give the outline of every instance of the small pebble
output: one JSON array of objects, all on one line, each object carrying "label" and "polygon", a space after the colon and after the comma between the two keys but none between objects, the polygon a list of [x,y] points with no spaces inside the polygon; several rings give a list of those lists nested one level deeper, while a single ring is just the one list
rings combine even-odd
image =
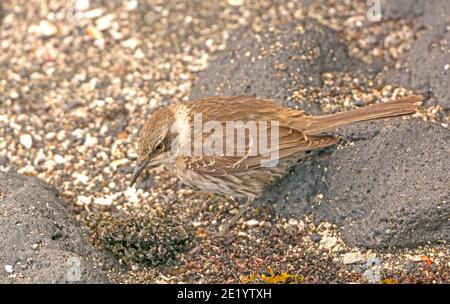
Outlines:
[{"label": "small pebble", "polygon": [[77,198],[77,204],[80,205],[88,205],[90,204],[92,199],[91,198],[91,197],[80,195]]},{"label": "small pebble", "polygon": [[292,219],[294,218],[290,219],[289,218],[288,224],[289,222],[289,225],[293,226],[297,226],[298,224],[299,223],[297,219]]},{"label": "small pebble", "polygon": [[90,1],[88,0],[76,0],[75,5],[76,10],[80,11],[84,11],[88,9],[89,9],[90,5]]},{"label": "small pebble", "polygon": [[319,248],[322,248],[328,250],[334,247],[337,243],[337,238],[335,237],[330,236],[326,236],[322,238],[319,244]]},{"label": "small pebble", "polygon": [[52,24],[45,20],[44,20],[42,21],[41,21],[37,29],[37,31],[41,36],[46,37],[50,37],[56,34],[57,33],[57,29],[55,25]]},{"label": "small pebble", "polygon": [[127,4],[127,10],[130,11],[135,10],[138,6],[138,1],[136,0],[129,0]]},{"label": "small pebble", "polygon": [[311,240],[316,243],[319,243],[321,240],[321,236],[318,234],[315,234],[311,235]]},{"label": "small pebble", "polygon": [[244,3],[244,1],[242,0],[228,0],[228,4],[231,6],[242,6]]},{"label": "small pebble", "polygon": [[72,174],[73,177],[81,183],[85,185],[88,184],[89,180],[89,177],[83,174],[77,173],[76,172]]},{"label": "small pebble", "polygon": [[96,145],[98,142],[97,138],[89,135],[87,135],[84,144],[85,145],[89,147],[92,147]]},{"label": "small pebble", "polygon": [[122,43],[122,46],[126,48],[135,49],[139,43],[138,40],[137,40],[133,38],[126,40]]},{"label": "small pebble", "polygon": [[13,272],[13,267],[10,265],[5,265],[4,268],[6,272],[11,273]]},{"label": "small pebble", "polygon": [[14,100],[18,98],[19,98],[20,95],[19,94],[16,90],[12,90],[10,93],[10,98]]},{"label": "small pebble", "polygon": [[51,140],[55,138],[56,137],[56,133],[54,132],[50,132],[46,134],[45,137],[46,140]]},{"label": "small pebble", "polygon": [[365,256],[358,252],[351,252],[343,255],[342,260],[343,264],[347,265],[350,264],[360,264],[365,262],[366,260]]},{"label": "small pebble", "polygon": [[136,195],[137,189],[134,187],[128,187],[127,190],[126,190],[123,192],[125,196],[126,197],[130,197]]},{"label": "small pebble", "polygon": [[32,147],[33,142],[32,138],[30,134],[22,134],[20,137],[20,143],[24,148],[29,149]]},{"label": "small pebble", "polygon": [[97,198],[94,200],[94,204],[106,206],[108,206],[112,205],[113,199],[112,201],[112,197],[108,197],[104,198]]},{"label": "small pebble", "polygon": [[57,153],[54,157],[54,161],[58,164],[64,164],[66,161],[64,157],[58,154]]},{"label": "small pebble", "polygon": [[95,9],[93,9],[88,11],[84,13],[84,17],[90,19],[97,18],[103,15],[103,10],[99,8]]},{"label": "small pebble", "polygon": [[110,28],[112,23],[115,18],[115,15],[113,14],[109,14],[99,18],[96,23],[96,28],[100,31],[104,31]]},{"label": "small pebble", "polygon": [[247,221],[247,226],[251,228],[255,227],[259,225],[259,221],[255,219],[251,219]]}]

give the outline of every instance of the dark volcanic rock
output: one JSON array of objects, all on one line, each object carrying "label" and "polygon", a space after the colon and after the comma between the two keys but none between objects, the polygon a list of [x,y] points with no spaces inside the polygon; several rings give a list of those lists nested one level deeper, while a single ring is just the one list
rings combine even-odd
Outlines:
[{"label": "dark volcanic rock", "polygon": [[[251,31],[241,30],[233,35],[228,43],[229,48],[218,56],[200,76],[198,81],[192,91],[191,99],[215,95],[238,95],[242,94],[274,99],[286,102],[295,90],[310,85],[316,87],[322,85],[321,73],[328,71],[344,70],[352,64],[348,56],[346,46],[338,33],[314,20],[307,20],[280,26],[256,35]],[[312,105],[308,105],[305,109],[316,114],[319,110]]]},{"label": "dark volcanic rock", "polygon": [[95,283],[108,282],[101,268],[100,255],[88,241],[80,226],[75,219],[63,205],[55,191],[38,179],[26,177],[16,174],[7,174],[0,172],[0,246],[1,250],[0,259],[0,282],[7,283],[55,283],[78,282]]},{"label": "dark volcanic rock", "polygon": [[397,0],[395,1],[384,1],[382,8],[384,8],[384,17],[388,19],[412,19],[422,15],[424,13],[426,2],[430,1],[416,0]]},{"label": "dark volcanic rock", "polygon": [[[446,109],[450,109],[450,31],[448,27],[449,23],[450,7],[450,1],[444,0],[429,1],[423,0],[416,0],[412,6],[408,5],[402,5],[402,1],[389,1],[387,7],[388,17],[399,18],[409,18],[418,16],[415,22],[417,28],[425,29],[413,44],[410,50],[405,53],[401,60],[402,64],[400,69],[393,70],[387,75],[390,81],[399,83],[419,91],[426,96],[430,96],[430,101],[441,105]],[[418,12],[412,14],[411,9]]]},{"label": "dark volcanic rock", "polygon": [[[437,125],[415,120],[390,119],[384,122],[363,123],[349,128],[344,132],[355,141],[354,145],[346,146],[342,149],[327,151],[312,156],[305,162],[293,169],[294,174],[288,176],[266,194],[264,198],[276,203],[274,209],[288,217],[312,214],[318,221],[328,221],[341,224],[343,239],[350,244],[373,248],[392,246],[412,246],[440,240],[450,241],[450,169],[450,131]],[[366,130],[372,139],[368,140],[362,135]],[[319,194],[323,194],[323,200],[318,199]]]}]

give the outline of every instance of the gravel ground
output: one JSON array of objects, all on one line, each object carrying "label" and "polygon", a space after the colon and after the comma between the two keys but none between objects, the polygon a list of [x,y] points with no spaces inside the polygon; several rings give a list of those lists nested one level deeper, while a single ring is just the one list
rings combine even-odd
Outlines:
[{"label": "gravel ground", "polygon": [[[109,269],[109,280],[120,283],[175,282],[198,283],[223,282],[361,282],[390,283],[449,282],[450,258],[448,243],[436,243],[408,249],[367,250],[348,246],[342,240],[337,226],[326,222],[318,223],[308,216],[303,220],[280,217],[270,205],[250,210],[233,230],[228,240],[218,240],[211,233],[237,209],[237,203],[220,196],[196,193],[178,183],[173,175],[159,167],[146,173],[134,189],[128,187],[136,156],[136,139],[140,126],[155,108],[175,100],[187,101],[198,76],[225,46],[236,29],[246,26],[257,33],[268,26],[308,17],[341,33],[346,42],[351,56],[372,67],[381,61],[388,63],[373,73],[385,74],[410,47],[419,34],[410,20],[394,20],[367,24],[365,1],[249,1],[237,0],[219,1],[42,1],[12,0],[2,3],[0,30],[0,169],[40,178],[58,189],[64,201],[91,231],[91,240],[100,249],[113,253],[122,266]],[[320,109],[325,112],[352,107],[352,103],[341,95],[336,104],[327,104],[327,95],[338,91],[360,94],[364,100],[406,94],[408,90],[399,86],[378,87],[376,83],[363,90],[345,75],[337,75],[348,80],[332,86],[326,93],[310,87],[298,89],[292,99],[301,105],[301,99],[321,100]],[[448,127],[449,115],[439,104],[426,104],[421,117]],[[326,81],[336,76],[325,74],[321,76]]]}]

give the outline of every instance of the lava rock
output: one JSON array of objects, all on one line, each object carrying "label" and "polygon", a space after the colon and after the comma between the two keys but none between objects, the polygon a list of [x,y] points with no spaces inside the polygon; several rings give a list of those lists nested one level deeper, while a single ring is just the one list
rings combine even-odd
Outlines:
[{"label": "lava rock", "polygon": [[[302,217],[307,214],[312,214],[317,221],[327,221],[342,225],[342,239],[352,245],[376,248],[393,246],[400,247],[409,247],[442,240],[450,241],[450,186],[450,131],[438,125],[417,120],[390,119],[385,121],[364,123],[346,128],[343,137],[354,141],[354,145],[348,145],[343,148],[316,153],[294,168],[291,174],[284,178],[264,195],[262,199],[274,202],[276,211],[287,217]],[[360,135],[365,130],[370,130],[371,138]]]},{"label": "lava rock", "polygon": [[425,9],[426,3],[430,1],[416,0],[398,0],[396,1],[384,1],[383,5],[381,6],[384,10],[384,17],[388,19],[413,19],[423,14]]},{"label": "lava rock", "polygon": [[391,82],[399,83],[403,85],[419,91],[426,96],[430,96],[429,103],[439,104],[445,109],[450,109],[450,54],[449,50],[450,40],[450,32],[448,29],[448,17],[450,14],[450,2],[445,0],[428,1],[424,0],[415,0],[413,6],[401,4],[406,1],[390,1],[387,6],[388,16],[399,18],[409,18],[417,16],[415,23],[416,31],[420,30],[423,31],[412,45],[410,50],[406,51],[400,59],[401,67],[397,69],[392,69],[387,75],[387,79]]},{"label": "lava rock", "polygon": [[[344,70],[352,64],[347,51],[346,45],[338,33],[314,20],[303,20],[297,22],[281,25],[255,35],[253,31],[239,30],[230,37],[227,50],[221,52],[215,60],[211,62],[207,70],[200,73],[198,81],[193,88],[191,95],[191,100],[214,95],[249,95],[281,101],[286,105],[293,92],[306,86],[322,86],[321,73],[329,71]],[[305,109],[312,113],[320,113],[316,104],[306,104]]]},{"label": "lava rock", "polygon": [[107,279],[102,270],[105,257],[95,250],[88,240],[78,223],[63,204],[56,191],[39,179],[22,176],[17,174],[0,172],[0,246],[1,250],[0,259],[0,282],[5,283],[106,283]]}]

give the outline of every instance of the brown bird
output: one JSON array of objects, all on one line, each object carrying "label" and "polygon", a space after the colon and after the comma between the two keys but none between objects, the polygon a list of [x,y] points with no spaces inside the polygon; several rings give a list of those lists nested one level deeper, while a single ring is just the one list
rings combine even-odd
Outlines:
[{"label": "brown bird", "polygon": [[[396,116],[408,115],[416,112],[418,105],[422,100],[422,96],[410,96],[396,100],[329,115],[315,116],[309,115],[303,111],[284,107],[273,101],[246,96],[232,96],[230,97],[210,97],[197,100],[190,103],[175,103],[157,110],[148,118],[140,132],[138,147],[139,160],[132,177],[131,187],[145,168],[162,165],[175,174],[181,181],[197,190],[235,197],[243,197],[247,199],[246,203],[230,221],[221,228],[222,233],[226,232],[239,218],[257,197],[262,194],[266,187],[285,174],[290,167],[298,161],[305,152],[335,144],[339,141],[337,137],[317,134],[358,122]],[[267,149],[255,142],[259,139],[266,143]],[[235,129],[227,129],[234,122]]]}]

